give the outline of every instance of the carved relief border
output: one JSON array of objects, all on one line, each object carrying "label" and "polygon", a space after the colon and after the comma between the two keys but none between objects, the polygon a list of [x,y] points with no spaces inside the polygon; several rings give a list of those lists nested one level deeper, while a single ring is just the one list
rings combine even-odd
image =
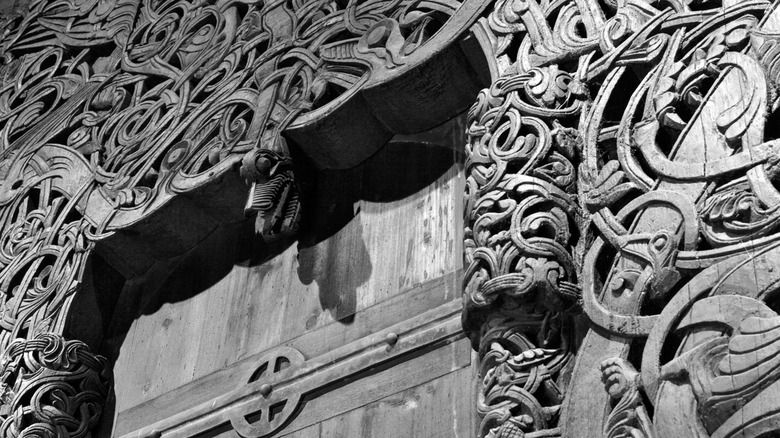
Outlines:
[{"label": "carved relief border", "polygon": [[[190,247],[211,225],[243,217],[215,186],[236,188],[243,177],[252,185],[244,210],[260,213],[262,229],[267,235],[294,232],[300,210],[289,141],[324,168],[357,164],[394,133],[422,131],[456,113],[475,85],[466,49],[454,43],[488,5],[472,32],[487,53],[493,81],[470,111],[464,326],[481,354],[483,382],[481,436],[722,436],[757,435],[778,429],[774,412],[775,244],[780,195],[776,189],[777,23],[775,5],[762,1],[736,2],[545,1],[449,2],[147,2],[117,0],[109,5],[36,0],[23,15],[4,20],[0,134],[0,192],[2,316],[4,433],[85,436],[95,423],[108,380],[103,363],[83,344],[61,337],[93,251],[115,252],[127,242],[127,231],[147,237],[166,231],[165,208],[176,201],[201,229],[149,247],[147,256],[176,254]],[[422,93],[403,79],[410,71],[450,87]],[[60,376],[63,387],[28,380],[31,371]],[[434,95],[450,99],[440,112],[427,102]],[[68,418],[69,428],[57,430],[55,417]],[[397,107],[420,109],[399,118]],[[344,123],[359,114],[361,123]]]}]

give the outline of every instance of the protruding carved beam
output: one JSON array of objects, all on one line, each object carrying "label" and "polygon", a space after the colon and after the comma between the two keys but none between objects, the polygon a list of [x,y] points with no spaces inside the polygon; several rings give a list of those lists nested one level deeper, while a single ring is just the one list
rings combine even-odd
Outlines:
[{"label": "protruding carved beam", "polygon": [[306,358],[302,352],[290,347],[276,347],[262,354],[256,363],[256,367],[244,382],[236,382],[236,388],[216,398],[151,424],[123,433],[121,437],[140,437],[158,434],[176,436],[194,436],[230,422],[240,437],[253,438],[272,436],[283,428],[288,419],[300,408],[305,416],[305,403],[301,402],[308,393],[326,391],[331,387],[389,361],[416,354],[433,344],[449,343],[464,339],[458,316],[460,309],[459,302],[452,301],[365,337],[315,357]]}]

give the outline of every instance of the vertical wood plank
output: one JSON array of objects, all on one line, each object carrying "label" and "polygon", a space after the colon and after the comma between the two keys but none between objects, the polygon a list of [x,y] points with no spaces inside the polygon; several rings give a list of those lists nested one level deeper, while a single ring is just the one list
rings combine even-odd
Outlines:
[{"label": "vertical wood plank", "polygon": [[417,437],[450,438],[469,438],[473,436],[471,414],[473,398],[470,389],[469,379],[471,374],[469,368],[464,368],[423,384],[398,393],[323,422],[321,433],[321,438],[346,438],[351,437],[374,438],[402,438]]},{"label": "vertical wood plank", "polygon": [[[459,296],[459,279],[453,274],[462,268],[461,251],[462,229],[461,208],[463,188],[461,142],[462,126],[424,141],[447,145],[413,144],[403,137],[354,170],[325,173],[318,190],[326,195],[317,200],[317,221],[330,227],[313,241],[288,246],[263,263],[253,260],[258,247],[250,227],[215,233],[178,261],[159,263],[157,275],[171,278],[147,282],[156,290],[125,290],[124,294],[142,294],[147,300],[129,311],[138,314],[126,330],[115,368],[118,412],[128,410],[252,356],[333,324],[338,324],[328,331],[334,338],[321,340],[322,347],[366,335],[366,331],[393,321],[390,314],[375,321],[361,320],[362,311],[439,278],[450,278],[448,285],[424,292],[438,294],[435,303]],[[398,183],[388,186],[388,178]]]}]

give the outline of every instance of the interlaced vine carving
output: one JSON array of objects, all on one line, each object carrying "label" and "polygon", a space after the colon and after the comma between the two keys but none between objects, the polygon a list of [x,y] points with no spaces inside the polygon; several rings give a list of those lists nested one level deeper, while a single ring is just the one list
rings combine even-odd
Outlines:
[{"label": "interlaced vine carving", "polygon": [[[476,92],[475,68],[487,67],[493,82],[477,95],[468,115],[465,212],[464,325],[481,357],[480,437],[607,436],[760,436],[778,431],[775,350],[778,205],[778,50],[780,13],[770,1],[569,1],[505,0],[490,2],[444,0],[304,1],[92,1],[38,0],[1,22],[0,51],[0,347],[5,351],[2,416],[11,437],[42,426],[48,434],[78,436],[94,425],[108,379],[100,360],[81,345],[61,338],[73,297],[79,292],[91,255],[103,248],[117,248],[131,236],[146,236],[150,252],[166,257],[191,247],[209,228],[173,231],[164,214],[181,209],[195,221],[239,221],[232,193],[243,179],[252,187],[238,195],[247,215],[257,214],[263,235],[294,234],[301,211],[294,157],[298,152],[319,167],[349,167],[369,156],[394,133],[423,131],[460,112]],[[22,369],[80,373],[83,365],[91,383],[83,398],[64,387],[51,390]],[[17,352],[59,349],[78,355],[78,361],[45,363]],[[48,405],[69,417],[67,428],[55,430]],[[474,58],[476,40],[487,57],[487,66]],[[169,242],[151,241],[156,232],[172,234]],[[29,391],[45,393],[36,406]]]},{"label": "interlaced vine carving", "polygon": [[482,92],[470,112],[467,172],[464,301],[464,326],[481,355],[483,380],[479,411],[483,419],[479,436],[702,437],[768,436],[779,431],[775,344],[777,228],[780,200],[777,182],[778,4],[764,1],[683,2],[506,0],[498,2],[474,30],[493,57],[493,84]]},{"label": "interlaced vine carving", "polygon": [[541,117],[548,111],[569,119],[580,111],[583,96],[576,79],[554,67],[541,67],[523,74],[497,80],[490,89],[483,91],[469,113],[467,177],[467,209],[470,227],[466,231],[466,259],[470,263],[466,275],[466,328],[479,333],[483,358],[484,398],[479,410],[485,415],[481,428],[484,436],[514,436],[512,430],[545,429],[557,419],[562,393],[557,377],[560,371],[570,360],[573,322],[565,311],[577,306],[578,294],[574,259],[570,250],[577,225],[578,206],[572,195],[576,179],[575,164],[579,158],[581,142],[574,132],[559,123],[547,123]]}]

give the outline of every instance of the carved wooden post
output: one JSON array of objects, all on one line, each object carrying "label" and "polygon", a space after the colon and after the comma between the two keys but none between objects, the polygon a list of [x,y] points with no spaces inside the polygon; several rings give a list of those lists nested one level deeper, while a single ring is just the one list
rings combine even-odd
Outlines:
[{"label": "carved wooden post", "polygon": [[[265,235],[294,233],[301,211],[292,158],[294,149],[322,168],[347,168],[367,158],[394,134],[424,131],[457,114],[476,93],[480,67],[489,70],[492,80],[469,112],[466,211],[467,222],[464,326],[480,353],[483,385],[480,402],[481,437],[758,436],[779,431],[776,349],[780,207],[777,129],[780,21],[777,5],[766,1],[538,1],[534,0],[462,1],[190,1],[74,3],[68,0],[32,1],[24,15],[3,22],[0,71],[0,347],[4,347],[2,409],[5,437],[28,432],[54,436],[86,436],[98,417],[108,380],[106,364],[77,340],[63,339],[71,305],[79,292],[91,251],[104,251],[129,276],[156,260],[185,252],[221,222],[234,222],[258,211]],[[283,422],[271,426],[242,425],[244,436],[263,435]],[[476,20],[471,39],[462,37]]]},{"label": "carved wooden post", "polygon": [[[495,60],[493,85],[482,93],[471,111],[467,197],[466,262],[464,326],[470,332],[482,360],[481,436],[694,437],[768,436],[779,431],[776,354],[778,241],[777,138],[778,49],[780,30],[777,2],[599,2],[586,0],[554,3],[513,0],[497,3],[478,29]],[[572,322],[584,317],[590,326],[584,337],[571,335]]]},{"label": "carved wooden post", "polygon": [[78,340],[68,340],[62,336],[71,303],[79,289],[93,245],[94,226],[76,211],[76,206],[87,192],[88,183],[79,185],[78,173],[69,182],[65,177],[69,169],[65,157],[42,153],[32,156],[21,176],[11,172],[7,175],[6,185],[10,184],[11,190],[3,190],[0,223],[2,234],[0,258],[0,292],[3,296],[0,347],[3,351],[1,388],[0,435],[4,437],[29,436],[63,437],[84,436],[98,423],[109,389],[112,372],[105,359],[92,353],[87,345]]}]

